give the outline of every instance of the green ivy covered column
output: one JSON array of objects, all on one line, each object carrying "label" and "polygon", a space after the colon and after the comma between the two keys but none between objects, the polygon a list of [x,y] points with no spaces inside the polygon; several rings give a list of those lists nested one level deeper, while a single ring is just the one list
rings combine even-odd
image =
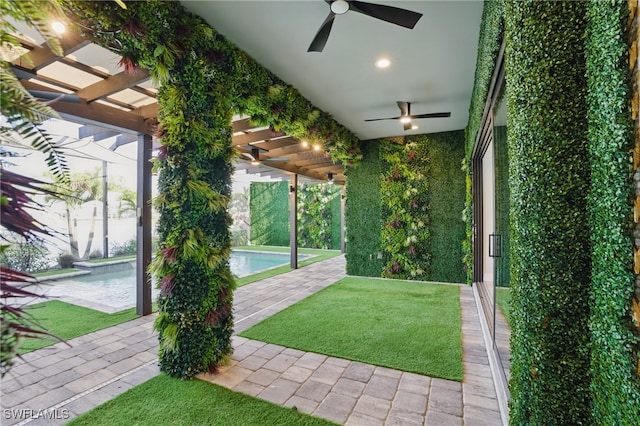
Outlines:
[{"label": "green ivy covered column", "polygon": [[590,172],[587,139],[585,58],[584,50],[585,2],[551,2],[515,0],[505,2],[506,66],[508,109],[508,136],[510,167],[512,240],[511,247],[513,314],[510,418],[513,425],[589,424],[590,419],[589,366],[589,296],[591,272],[589,227],[586,202],[590,184]]},{"label": "green ivy covered column", "polygon": [[170,375],[180,377],[190,377],[200,372],[214,370],[232,351],[230,340],[233,329],[231,308],[234,282],[228,263],[230,252],[229,218],[227,207],[231,190],[232,158],[230,88],[232,87],[222,52],[218,52],[221,60],[214,66],[207,65],[197,58],[185,57],[171,69],[171,76],[159,92],[163,146],[159,158],[159,194],[157,204],[160,216],[157,226],[162,246],[154,268],[161,278],[160,294],[158,300],[159,315],[155,324],[160,340],[160,369]]}]

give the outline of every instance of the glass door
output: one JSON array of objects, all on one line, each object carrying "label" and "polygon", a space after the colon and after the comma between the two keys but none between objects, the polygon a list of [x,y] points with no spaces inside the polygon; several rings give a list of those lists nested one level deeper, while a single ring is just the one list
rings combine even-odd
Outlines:
[{"label": "glass door", "polygon": [[494,77],[491,84],[482,123],[475,143],[472,160],[473,207],[473,281],[482,314],[481,319],[483,329],[488,332],[490,341],[489,358],[496,375],[496,384],[501,407],[505,407],[509,397],[508,382],[510,375],[510,331],[507,320],[509,303],[510,267],[509,245],[510,239],[509,211],[510,207],[508,144],[507,143],[507,110],[504,96],[504,70],[501,51]]}]

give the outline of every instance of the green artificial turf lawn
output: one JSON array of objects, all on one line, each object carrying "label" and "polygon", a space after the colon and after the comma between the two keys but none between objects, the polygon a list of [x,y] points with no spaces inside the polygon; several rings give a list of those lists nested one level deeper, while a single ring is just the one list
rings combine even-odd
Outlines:
[{"label": "green artificial turf lawn", "polygon": [[[48,332],[62,339],[67,340],[137,318],[138,316],[133,308],[110,314],[56,300],[31,305],[26,308],[29,315]],[[18,350],[22,354],[57,343],[58,340],[48,336],[43,336],[43,338],[25,339]]]},{"label": "green artificial turf lawn", "polygon": [[508,324],[510,324],[510,303],[511,297],[510,288],[500,287],[496,287],[496,302],[499,308],[502,312],[505,317]]},{"label": "green artificial turf lawn", "polygon": [[172,378],[161,374],[105,403],[71,421],[69,425],[111,426],[116,425],[204,425],[229,426],[247,425],[303,425],[308,426],[335,425],[328,421],[310,416],[292,409],[281,407],[250,396],[234,392],[222,387],[196,379],[186,381]]},{"label": "green artificial turf lawn", "polygon": [[462,354],[461,319],[458,286],[354,277],[343,279],[239,334],[245,337],[298,349],[446,379],[461,381],[463,377]]},{"label": "green artificial turf lawn", "polygon": [[70,273],[78,272],[82,271],[82,270],[74,268],[65,268],[67,269],[52,270],[35,273],[31,274],[32,276],[40,278],[44,277],[60,275]]},{"label": "green artificial turf lawn", "polygon": [[[341,251],[333,250],[310,249],[298,248],[298,254],[305,254],[314,256],[298,262],[298,266],[299,268],[340,255]],[[279,267],[278,267],[254,274],[236,279],[237,285],[239,287],[264,279],[268,278],[294,270],[288,265],[284,265]],[[265,251],[269,252],[290,253],[290,247],[264,246],[241,246],[233,248],[238,250]]]}]

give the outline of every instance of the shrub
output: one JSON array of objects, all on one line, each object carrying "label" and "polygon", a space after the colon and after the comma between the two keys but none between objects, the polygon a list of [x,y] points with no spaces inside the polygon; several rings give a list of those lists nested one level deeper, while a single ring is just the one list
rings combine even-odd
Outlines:
[{"label": "shrub", "polygon": [[248,238],[247,231],[243,229],[238,230],[232,231],[232,246],[243,246],[248,245]]},{"label": "shrub", "polygon": [[89,255],[89,259],[98,259],[103,258],[103,254],[101,250],[93,250]]},{"label": "shrub", "polygon": [[49,252],[44,243],[35,241],[21,242],[12,244],[0,254],[0,263],[4,266],[12,269],[30,273],[40,271],[47,269],[51,266],[51,262],[49,258]]},{"label": "shrub", "polygon": [[133,255],[137,253],[137,242],[135,238],[126,241],[120,244],[114,244],[111,250],[111,256],[118,256]]},{"label": "shrub", "polygon": [[70,253],[64,253],[59,256],[58,260],[60,268],[63,269],[74,268],[73,263],[79,260],[78,259],[77,257]]}]

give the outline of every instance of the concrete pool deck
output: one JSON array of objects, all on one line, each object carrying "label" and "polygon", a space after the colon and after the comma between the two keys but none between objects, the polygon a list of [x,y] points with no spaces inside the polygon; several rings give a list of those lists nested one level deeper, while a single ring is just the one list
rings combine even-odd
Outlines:
[{"label": "concrete pool deck", "polygon": [[[231,365],[214,375],[204,374],[200,378],[284,406],[296,406],[298,410],[342,424],[353,425],[498,425],[502,422],[473,294],[471,287],[461,286],[464,378],[462,383],[409,373],[287,348],[234,336],[233,341],[235,350]],[[150,315],[71,340],[68,346],[62,343],[26,354],[2,380],[1,393],[2,425],[59,425],[159,374],[157,363],[157,337],[151,327],[156,315]],[[345,276],[345,256],[338,256],[306,267],[244,286],[236,290],[234,308],[236,332],[241,331],[329,285]]]}]

